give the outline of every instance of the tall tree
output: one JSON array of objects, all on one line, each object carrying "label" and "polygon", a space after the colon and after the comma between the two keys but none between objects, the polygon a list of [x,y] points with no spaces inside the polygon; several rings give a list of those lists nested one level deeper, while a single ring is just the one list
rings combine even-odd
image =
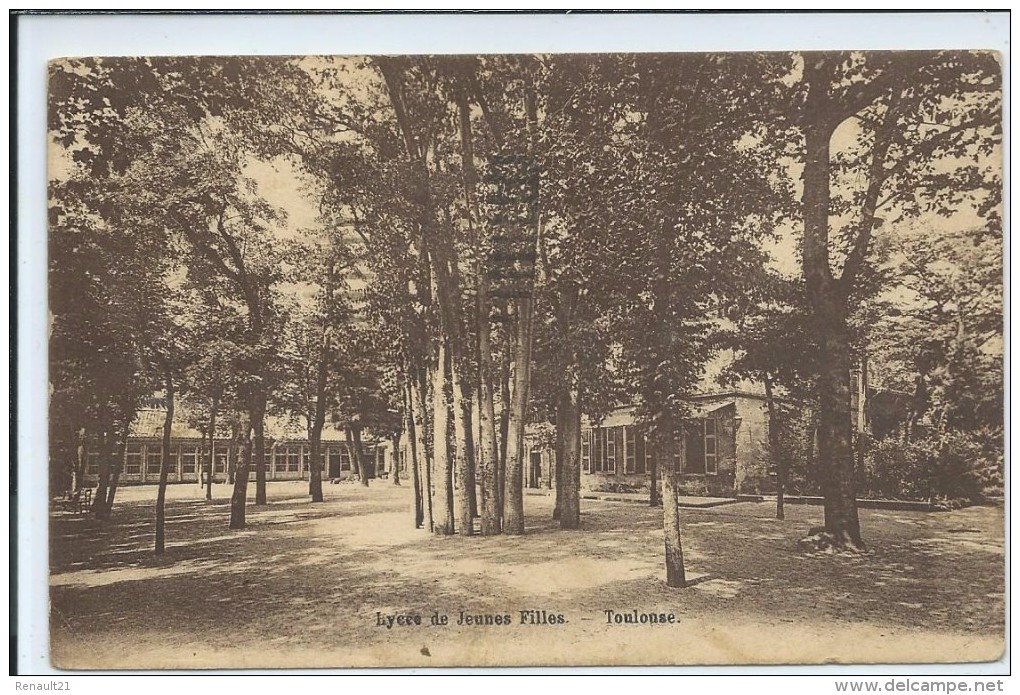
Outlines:
[{"label": "tall tree", "polygon": [[[998,187],[986,185],[998,176],[989,159],[1000,139],[1000,67],[992,54],[944,52],[940,53],[839,53],[805,54],[794,124],[803,137],[803,219],[802,264],[810,305],[810,327],[818,337],[819,458],[822,465],[826,531],[836,548],[864,547],[856,505],[850,405],[851,338],[848,320],[854,307],[856,284],[868,262],[875,229],[928,210],[950,217],[956,207],[969,201],[985,216],[998,217]],[[855,186],[844,182],[849,175],[862,182]]]},{"label": "tall tree", "polygon": [[765,57],[746,55],[686,55],[669,57],[641,56],[635,58],[636,78],[630,85],[641,116],[637,128],[641,147],[632,149],[632,184],[620,183],[621,209],[635,210],[631,219],[635,242],[633,252],[623,257],[632,281],[621,316],[624,357],[632,366],[637,394],[662,476],[666,577],[669,587],[684,587],[686,582],[680,524],[678,464],[685,456],[682,448],[691,395],[696,391],[703,367],[712,350],[710,338],[716,330],[720,290],[731,261],[754,244],[757,237],[771,225],[777,164],[758,150],[766,140],[754,115],[755,104],[770,96],[770,76],[778,78],[785,67]]}]

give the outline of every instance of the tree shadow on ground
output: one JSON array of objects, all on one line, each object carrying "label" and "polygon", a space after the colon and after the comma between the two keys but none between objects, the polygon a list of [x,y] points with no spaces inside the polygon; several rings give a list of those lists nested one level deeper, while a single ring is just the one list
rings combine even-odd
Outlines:
[{"label": "tree shadow on ground", "polygon": [[307,646],[366,644],[388,637],[376,621],[376,613],[499,612],[538,607],[597,622],[605,610],[672,610],[689,620],[740,620],[742,616],[790,621],[839,621],[982,633],[1003,630],[1004,574],[1001,510],[980,509],[940,514],[862,511],[862,523],[872,549],[865,555],[806,554],[795,544],[820,518],[819,508],[789,508],[787,521],[776,522],[768,505],[748,503],[713,509],[684,510],[683,521],[689,588],[669,589],[663,581],[661,511],[633,504],[585,503],[580,530],[562,531],[551,518],[552,498],[528,498],[528,533],[523,536],[439,537],[410,527],[406,491],[382,486],[367,490],[348,487],[322,505],[287,497],[248,510],[249,526],[243,531],[227,530],[228,505],[197,500],[168,501],[167,553],[158,559],[152,552],[152,506],[133,502],[117,509],[116,523],[102,524],[88,518],[52,516],[52,630],[69,641],[182,640],[214,648],[239,644]]}]

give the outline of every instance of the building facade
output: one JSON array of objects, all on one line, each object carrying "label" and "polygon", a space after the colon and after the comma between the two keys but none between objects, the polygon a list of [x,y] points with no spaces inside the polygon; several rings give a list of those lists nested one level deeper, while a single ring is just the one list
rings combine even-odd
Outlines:
[{"label": "building facade", "polygon": [[[163,412],[158,410],[142,410],[138,415],[130,430],[121,465],[119,484],[151,484],[158,483],[163,456],[162,437]],[[281,419],[267,418],[265,466],[267,481],[306,480],[310,477],[310,447],[307,436]],[[183,424],[175,423],[171,430],[168,477],[170,483],[201,483],[204,479],[209,448],[200,432]],[[324,479],[341,480],[354,476],[353,444],[348,442],[344,432],[326,426],[322,435],[322,464]],[[361,461],[369,478],[387,475],[392,469],[392,446],[366,436],[361,445]],[[238,465],[241,449],[227,437],[214,438],[213,482],[227,482]],[[98,479],[99,454],[91,450],[87,455],[85,483],[94,487]],[[255,480],[254,465],[249,472],[250,479]]]},{"label": "building facade", "polygon": [[[692,495],[729,496],[745,493],[761,493],[772,485],[767,453],[768,423],[765,397],[749,391],[734,391],[701,394],[692,399],[690,418],[685,422],[684,435],[677,450],[675,463],[682,493]],[[581,488],[586,491],[631,492],[648,491],[656,454],[637,422],[635,406],[622,406],[615,409],[599,423],[583,422],[582,429]],[[555,451],[548,439],[532,431],[528,439],[528,464],[525,476],[525,485],[534,488],[552,488],[555,483]]]}]

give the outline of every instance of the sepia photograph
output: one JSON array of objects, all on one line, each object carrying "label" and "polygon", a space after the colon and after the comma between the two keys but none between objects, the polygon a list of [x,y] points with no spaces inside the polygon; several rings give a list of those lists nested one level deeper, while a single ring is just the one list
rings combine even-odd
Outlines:
[{"label": "sepia photograph", "polygon": [[998,661],[1006,648],[1006,494],[1004,402],[1003,61],[995,50],[715,52],[62,57],[49,62],[47,93],[48,231],[48,441],[48,627],[51,666],[64,670],[953,664]]}]

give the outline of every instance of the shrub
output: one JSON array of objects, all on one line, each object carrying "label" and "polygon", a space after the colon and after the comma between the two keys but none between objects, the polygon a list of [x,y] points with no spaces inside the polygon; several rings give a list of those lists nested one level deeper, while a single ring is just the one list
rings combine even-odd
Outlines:
[{"label": "shrub", "polygon": [[980,437],[967,432],[951,432],[941,436],[906,442],[892,438],[874,441],[864,438],[860,445],[864,448],[863,466],[858,469],[858,496],[898,499],[929,500],[949,500],[962,499],[977,501],[981,500],[985,488],[994,482],[997,462],[989,459]]}]

